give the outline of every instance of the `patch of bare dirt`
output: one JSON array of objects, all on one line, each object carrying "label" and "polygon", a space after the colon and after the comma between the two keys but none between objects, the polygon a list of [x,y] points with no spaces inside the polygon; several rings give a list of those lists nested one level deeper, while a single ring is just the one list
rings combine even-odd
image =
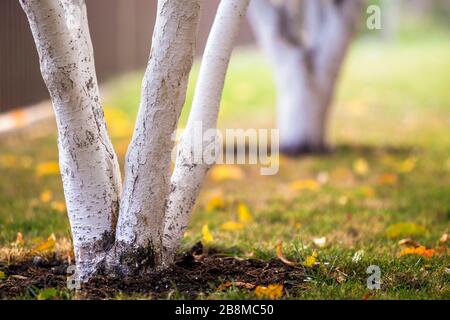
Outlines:
[{"label": "patch of bare dirt", "polygon": [[[204,252],[202,245],[199,243],[188,252],[178,258],[174,266],[164,271],[158,272],[149,272],[139,277],[126,277],[98,276],[83,286],[77,297],[85,299],[107,299],[115,297],[120,293],[128,295],[140,294],[154,298],[166,298],[169,292],[176,290],[180,294],[186,297],[195,298],[201,293],[207,294],[216,291],[220,285],[229,281],[245,283],[253,285],[283,284],[284,288],[288,290],[301,284],[305,277],[304,269],[300,267],[290,267],[275,259],[266,261],[252,259],[246,260],[228,256],[223,253],[215,251]],[[47,258],[30,259],[14,265],[0,267],[6,273],[6,278],[0,281],[0,299],[9,299],[25,295],[31,289],[57,288],[65,291],[67,287],[67,262],[60,259],[55,256]]]}]

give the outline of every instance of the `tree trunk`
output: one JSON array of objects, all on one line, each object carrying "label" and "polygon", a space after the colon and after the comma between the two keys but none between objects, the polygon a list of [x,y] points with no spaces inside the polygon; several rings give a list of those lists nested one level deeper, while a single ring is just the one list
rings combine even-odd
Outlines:
[{"label": "tree trunk", "polygon": [[119,205],[119,194],[121,186],[119,168],[116,156],[108,136],[100,103],[91,42],[87,23],[86,8],[83,0],[21,0],[20,2],[29,20],[40,58],[41,71],[53,103],[58,129],[59,159],[65,195],[72,232],[75,257],[77,262],[78,275],[83,279],[90,276],[105,257],[105,253],[113,244]]},{"label": "tree trunk", "polygon": [[[321,152],[326,150],[326,132],[329,109],[335,90],[335,85],[343,61],[356,27],[361,7],[361,0],[344,0],[338,1],[310,0],[296,1],[290,0],[275,4],[269,0],[252,1],[249,12],[249,19],[259,43],[270,59],[274,68],[277,95],[278,125],[280,132],[280,150],[286,154],[295,155],[305,152]],[[298,14],[299,9],[303,14]]]},{"label": "tree trunk", "polygon": [[164,224],[165,206],[170,188],[171,151],[174,145],[171,137],[177,126],[179,117],[184,103],[189,75],[193,62],[198,24],[200,17],[200,0],[158,0],[158,12],[149,62],[142,85],[141,103],[133,137],[126,156],[124,189],[117,229],[116,256],[118,265],[126,272],[133,271],[125,269],[142,269],[161,265],[163,222]]},{"label": "tree trunk", "polygon": [[[242,20],[246,13],[250,0],[222,0],[219,7],[205,50],[191,111],[186,128],[181,139],[174,171],[171,181],[172,186],[168,201],[164,235],[163,239],[165,252],[163,264],[168,265],[172,263],[189,221],[192,209],[200,191],[202,184],[207,172],[213,163],[204,158],[196,159],[195,150],[205,151],[211,148],[216,149],[216,140],[213,136],[211,140],[203,141],[203,135],[206,131],[217,128],[217,121],[225,78],[235,40],[238,34]],[[198,131],[200,125],[202,130]],[[199,141],[201,145],[195,144]]]}]

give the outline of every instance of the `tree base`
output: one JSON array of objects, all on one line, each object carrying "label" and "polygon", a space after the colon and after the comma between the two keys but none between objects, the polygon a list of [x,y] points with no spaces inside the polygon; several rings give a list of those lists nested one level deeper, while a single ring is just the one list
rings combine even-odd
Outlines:
[{"label": "tree base", "polygon": [[[80,299],[109,299],[117,297],[119,291],[126,297],[137,295],[154,299],[166,299],[175,291],[182,297],[194,299],[201,295],[208,295],[228,288],[222,284],[238,280],[246,285],[247,290],[251,291],[260,284],[284,283],[285,292],[295,291],[297,286],[305,282],[306,276],[303,268],[288,266],[279,260],[275,259],[265,261],[256,259],[244,260],[224,255],[225,251],[220,252],[210,249],[206,252],[199,243],[191,250],[183,255],[178,256],[174,265],[164,271],[150,271],[139,276],[117,276],[109,274],[101,275],[92,278],[89,282],[81,284],[81,290],[67,293],[67,277],[66,270],[69,265],[64,255],[43,257],[37,263],[32,260],[23,261],[16,265],[9,265],[4,270],[7,276],[12,275],[18,275],[23,277],[12,278],[4,283],[0,292],[0,299],[12,299],[28,293],[30,287],[41,289],[51,287],[56,289],[54,299],[63,298],[57,295],[64,294],[65,298]],[[289,282],[284,281],[289,278]]]}]

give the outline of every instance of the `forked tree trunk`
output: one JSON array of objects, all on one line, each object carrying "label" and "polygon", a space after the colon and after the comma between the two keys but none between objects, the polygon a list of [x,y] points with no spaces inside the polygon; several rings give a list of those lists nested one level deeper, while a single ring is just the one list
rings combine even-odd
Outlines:
[{"label": "forked tree trunk", "polygon": [[[200,187],[209,165],[202,163],[191,165],[184,156],[191,152],[191,144],[185,139],[181,142],[179,159],[170,182],[171,151],[173,147],[172,134],[176,129],[185,97],[188,79],[192,65],[202,0],[159,0],[157,18],[149,62],[142,86],[142,97],[134,134],[126,158],[124,187],[121,191],[120,173],[116,156],[108,136],[100,102],[84,0],[21,0],[21,4],[28,18],[39,53],[42,73],[50,93],[58,123],[61,170],[74,243],[78,277],[85,281],[97,272],[116,272],[120,274],[132,274],[166,266],[172,262]],[[234,40],[250,0],[222,0],[207,47],[186,136],[192,136],[193,123],[201,121],[205,130],[215,128],[225,76]],[[209,144],[200,142],[201,147]]]},{"label": "forked tree trunk", "polygon": [[295,155],[305,152],[320,152],[327,149],[326,140],[327,119],[331,102],[334,94],[336,81],[352,37],[355,31],[361,10],[362,0],[284,0],[275,2],[270,0],[252,1],[249,12],[249,18],[255,34],[262,47],[269,57],[273,65],[277,90],[277,107],[278,125],[280,132],[280,150],[287,154]]},{"label": "forked tree trunk", "polygon": [[29,20],[40,58],[41,71],[53,103],[58,129],[59,160],[68,212],[72,231],[74,250],[79,274],[86,278],[96,269],[98,263],[104,259],[105,253],[114,243],[114,235],[119,209],[119,196],[121,187],[119,167],[116,156],[108,136],[100,103],[91,42],[88,28],[85,3],[80,0],[21,0],[20,2]]},{"label": "forked tree trunk", "polygon": [[171,180],[171,190],[168,201],[163,241],[165,250],[164,261],[165,266],[171,264],[188,224],[192,210],[201,188],[204,179],[208,170],[213,164],[212,159],[197,158],[194,150],[201,150],[202,156],[210,149],[217,149],[214,136],[211,140],[203,141],[203,135],[206,131],[217,128],[217,121],[224,84],[228,66],[236,37],[238,35],[241,23],[246,13],[250,0],[222,0],[218,9],[217,15],[209,36],[204,54],[193,102],[187,125],[180,142],[175,168]]}]

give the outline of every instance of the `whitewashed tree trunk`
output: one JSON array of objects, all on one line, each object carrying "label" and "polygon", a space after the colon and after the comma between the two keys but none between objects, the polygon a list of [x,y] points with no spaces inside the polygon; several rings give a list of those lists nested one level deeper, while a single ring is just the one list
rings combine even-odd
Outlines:
[{"label": "whitewashed tree trunk", "polygon": [[[181,143],[180,152],[173,175],[170,180],[171,151],[173,147],[172,135],[176,128],[185,98],[189,74],[192,66],[202,0],[158,0],[158,12],[149,61],[142,85],[141,103],[132,140],[126,157],[124,186],[121,190],[120,173],[116,156],[108,136],[100,102],[84,0],[20,0],[29,21],[40,57],[42,74],[49,90],[53,103],[59,130],[59,146],[61,170],[74,243],[78,275],[83,280],[87,280],[97,272],[116,272],[120,274],[131,274],[166,266],[172,262],[209,165],[205,163],[194,164],[187,158],[193,151],[188,137],[193,136],[194,124],[200,120],[204,131],[216,127],[219,108],[226,72],[236,36],[250,0],[222,0],[207,46],[186,134]],[[200,142],[201,148],[210,145],[211,141]]]},{"label": "whitewashed tree trunk", "polygon": [[157,266],[161,265],[163,223],[166,203],[170,188],[171,153],[174,143],[171,138],[177,127],[179,117],[184,103],[189,75],[193,63],[198,25],[200,17],[201,0],[158,0],[158,12],[149,62],[142,85],[141,103],[133,137],[126,156],[124,187],[116,238],[119,262],[122,268],[126,265],[131,268],[141,269],[147,267],[140,265]]},{"label": "whitewashed tree trunk", "polygon": [[[251,3],[249,13],[249,19],[259,43],[269,57],[274,67],[275,79],[277,90],[277,109],[278,125],[280,132],[280,147],[282,152],[294,155],[306,152],[320,152],[326,150],[326,132],[329,109],[334,93],[337,78],[360,16],[362,0],[287,0],[274,2],[270,0],[258,0]],[[304,14],[300,16],[296,10],[301,10]]]},{"label": "whitewashed tree trunk", "polygon": [[119,205],[119,195],[121,187],[119,168],[116,156],[108,136],[100,103],[91,42],[87,23],[86,8],[83,0],[21,0],[20,2],[28,18],[39,54],[42,74],[51,96],[58,126],[59,159],[65,194],[72,232],[74,248],[78,271],[81,278],[87,278],[96,270],[97,264],[103,260],[105,253],[113,244]]},{"label": "whitewashed tree trunk", "polygon": [[[195,161],[194,149],[206,150],[213,144],[215,149],[215,138],[203,142],[202,138],[204,133],[209,130],[217,128],[217,121],[222,93],[228,66],[233,49],[235,40],[239,32],[240,26],[249,4],[249,0],[222,0],[218,9],[216,17],[208,39],[203,58],[192,107],[186,128],[180,142],[175,168],[171,180],[172,185],[167,207],[166,218],[163,241],[165,251],[163,264],[168,265],[172,263],[177,249],[179,246],[190,218],[191,212],[199,193],[206,174],[212,164],[208,161]],[[200,124],[201,130],[196,130]],[[194,144],[200,142],[201,146]]]}]

